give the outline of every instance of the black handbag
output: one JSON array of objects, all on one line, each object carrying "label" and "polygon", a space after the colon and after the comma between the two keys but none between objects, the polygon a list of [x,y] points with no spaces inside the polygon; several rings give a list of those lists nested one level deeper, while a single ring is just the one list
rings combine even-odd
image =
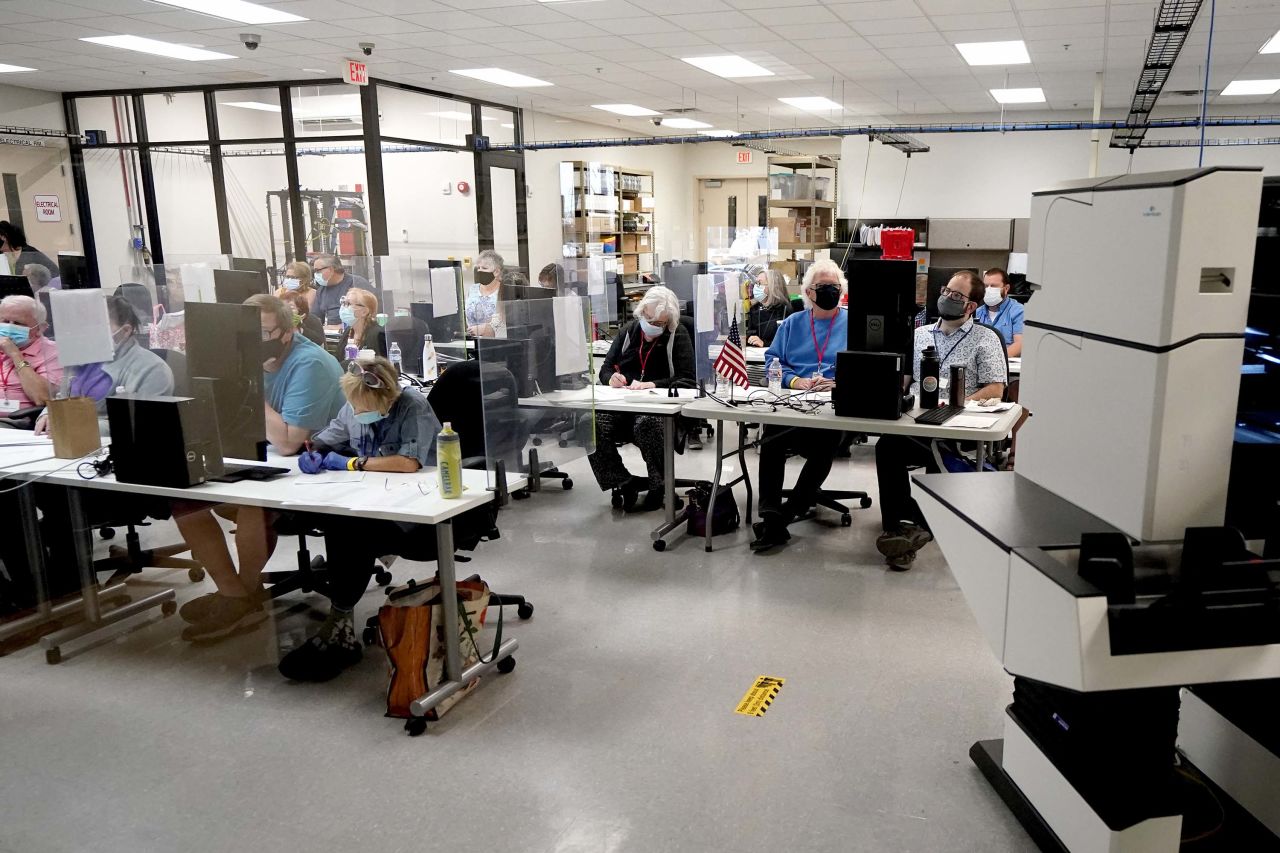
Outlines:
[{"label": "black handbag", "polygon": [[[707,516],[713,485],[707,481],[698,481],[686,494],[690,506],[686,529],[690,536],[700,537],[706,535]],[[731,487],[722,485],[716,498],[713,517],[711,523],[712,535],[720,535],[731,532],[740,526],[741,520],[739,509]]]}]

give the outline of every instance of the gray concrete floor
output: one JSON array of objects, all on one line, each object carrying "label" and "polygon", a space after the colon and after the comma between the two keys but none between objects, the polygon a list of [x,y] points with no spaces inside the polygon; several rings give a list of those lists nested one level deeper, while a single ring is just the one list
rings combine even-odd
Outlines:
[{"label": "gray concrete floor", "polygon": [[[495,589],[527,594],[538,608],[531,622],[507,625],[521,643],[514,674],[493,677],[422,738],[410,739],[384,711],[385,664],[375,648],[358,667],[327,685],[286,684],[274,669],[280,653],[302,640],[326,605],[319,597],[288,596],[277,616],[249,634],[201,648],[180,641],[180,620],[144,619],[136,630],[48,667],[38,646],[0,658],[0,851],[481,850],[526,851],[1022,851],[1033,845],[966,757],[974,740],[998,736],[1011,685],[986,646],[937,546],[930,546],[906,575],[887,572],[874,549],[879,512],[855,510],[853,528],[839,528],[833,515],[794,526],[792,546],[768,558],[750,554],[746,529],[721,539],[712,555],[687,537],[659,555],[648,544],[654,515],[624,516],[596,489],[585,460],[568,465],[577,487],[565,493],[556,485],[500,514],[501,540],[481,546],[463,572],[480,571]],[[787,684],[763,719],[733,712],[756,675],[784,676]],[[859,446],[852,461],[839,461],[828,484],[875,490],[872,449]],[[176,587],[181,600],[210,589],[177,573],[147,572],[139,588]],[[711,449],[680,458],[680,476],[706,476],[712,465]],[[175,541],[174,529],[157,524],[146,536],[157,543]],[[272,566],[290,567],[294,540],[285,539]],[[396,579],[431,574],[427,566],[400,563]],[[381,597],[376,589],[366,596],[358,617],[373,614]]]}]

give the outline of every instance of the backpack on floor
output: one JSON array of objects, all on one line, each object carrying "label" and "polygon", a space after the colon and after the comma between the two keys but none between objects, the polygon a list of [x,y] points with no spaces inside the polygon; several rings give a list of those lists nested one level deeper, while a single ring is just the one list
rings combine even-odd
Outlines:
[{"label": "backpack on floor", "polygon": [[[690,506],[686,530],[689,536],[702,537],[706,535],[707,515],[713,485],[707,481],[698,481],[686,494]],[[731,487],[722,484],[716,499],[711,527],[713,535],[721,535],[739,528],[741,521],[739,510]]]}]

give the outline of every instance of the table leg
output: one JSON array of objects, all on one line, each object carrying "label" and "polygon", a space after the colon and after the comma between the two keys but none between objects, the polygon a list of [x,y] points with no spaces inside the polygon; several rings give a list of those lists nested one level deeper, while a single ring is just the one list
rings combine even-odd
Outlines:
[{"label": "table leg", "polygon": [[708,553],[712,551],[714,509],[717,498],[722,476],[724,454],[723,449],[723,442],[725,421],[717,421],[716,434],[716,466],[706,513],[704,550]]},{"label": "table leg", "polygon": [[748,425],[744,423],[739,423],[739,445],[738,452],[741,469],[740,475],[745,485],[747,495],[745,521],[748,528],[752,526],[753,510],[753,491],[751,482],[748,474],[746,452]]},{"label": "table leg", "polygon": [[651,532],[654,550],[664,551],[666,546],[665,538],[683,524],[690,510],[687,506],[678,513],[675,508],[676,497],[675,452],[675,438],[676,416],[662,416],[664,447],[663,453],[664,465],[664,495],[665,505],[664,522]]},{"label": "table leg", "polygon": [[529,454],[529,491],[535,493],[541,491],[540,464],[539,456],[536,449],[531,448],[528,452]]},{"label": "table leg", "polygon": [[977,471],[980,472],[984,471],[986,455],[987,443],[984,441],[978,441],[976,454],[977,464]]}]

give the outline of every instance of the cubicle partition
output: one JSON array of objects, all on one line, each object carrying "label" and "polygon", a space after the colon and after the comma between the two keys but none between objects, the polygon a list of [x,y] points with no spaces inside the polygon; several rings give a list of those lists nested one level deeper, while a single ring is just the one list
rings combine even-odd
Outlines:
[{"label": "cubicle partition", "polygon": [[694,351],[696,376],[700,387],[716,386],[718,378],[714,371],[714,363],[730,331],[733,320],[737,320],[740,347],[745,336],[742,302],[739,295],[743,274],[737,270],[720,270],[693,276],[692,286]]}]

